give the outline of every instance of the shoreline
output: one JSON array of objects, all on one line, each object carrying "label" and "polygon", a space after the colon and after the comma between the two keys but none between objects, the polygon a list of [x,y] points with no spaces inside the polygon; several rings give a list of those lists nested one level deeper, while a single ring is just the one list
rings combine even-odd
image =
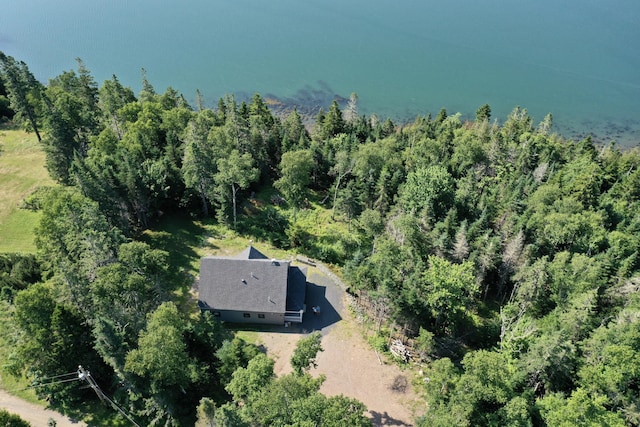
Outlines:
[{"label": "shoreline", "polygon": [[[551,111],[553,118],[552,132],[567,140],[574,141],[580,141],[587,137],[591,137],[594,143],[601,146],[613,143],[623,149],[631,149],[640,146],[640,118],[621,118],[603,115],[585,116],[565,115]],[[273,114],[284,119],[295,108],[301,116],[303,122],[308,128],[314,124],[318,113],[321,108],[326,112],[333,101],[337,101],[342,110],[347,104],[350,97],[337,92],[326,81],[317,81],[298,89],[288,96],[282,96],[272,93],[261,94]],[[425,116],[429,114],[434,118],[438,113],[440,109],[424,110],[409,107],[399,110],[388,109],[377,112],[360,100],[359,105],[360,113],[369,116],[376,114],[381,122],[389,118],[397,125],[404,126],[413,123],[418,116]],[[453,108],[445,107],[450,115],[460,112],[462,121],[472,121],[475,117],[475,110],[466,112],[458,107]],[[497,120],[500,125],[505,122],[514,105],[507,113],[492,114],[492,121]],[[250,102],[253,93],[247,92],[235,92],[238,101]],[[544,116],[538,117],[529,110],[535,129]]]},{"label": "shoreline", "polygon": [[[554,115],[551,131],[568,140],[577,142],[591,136],[593,143],[601,146],[613,143],[617,146],[624,149],[632,149],[640,146],[640,120],[623,119],[615,120],[604,118],[577,119],[572,120]],[[347,99],[338,95],[329,98],[325,95],[321,99],[310,97],[308,103],[301,103],[299,98],[282,98],[272,94],[264,96],[265,101],[274,115],[283,118],[296,109],[302,118],[303,123],[308,127],[314,124],[318,111],[322,108],[326,112],[332,101],[336,99],[342,109],[346,105]],[[412,115],[408,111],[404,115],[390,116],[378,116],[383,121],[390,117],[396,124],[402,126],[410,124],[415,120],[418,114]],[[473,116],[462,113],[462,121],[473,121]],[[492,121],[497,119],[499,123],[504,123],[507,117],[492,117]],[[419,115],[424,116],[430,113],[434,118],[438,111],[431,111]],[[534,129],[538,122],[534,121]],[[367,112],[367,116],[372,115]]]},{"label": "shoreline", "polygon": [[624,120],[616,121],[608,119],[586,119],[579,122],[560,122],[552,127],[557,133],[565,138],[578,141],[590,136],[595,144],[602,145],[613,143],[617,146],[627,149],[636,148],[640,146],[640,121]]}]

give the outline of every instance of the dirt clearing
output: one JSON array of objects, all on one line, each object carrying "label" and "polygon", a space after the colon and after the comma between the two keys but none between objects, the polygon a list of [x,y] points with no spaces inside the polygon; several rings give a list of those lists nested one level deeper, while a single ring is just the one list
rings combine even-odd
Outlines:
[{"label": "dirt clearing", "polygon": [[267,354],[276,360],[275,368],[276,374],[281,375],[291,372],[289,361],[298,339],[310,332],[318,330],[323,334],[322,345],[324,351],[317,356],[317,368],[311,370],[311,374],[315,376],[322,374],[326,375],[326,380],[322,386],[321,391],[328,396],[341,394],[361,400],[367,407],[371,418],[376,426],[413,426],[412,408],[419,406],[419,400],[411,385],[411,372],[401,370],[398,366],[380,361],[377,355],[364,339],[358,326],[346,307],[344,291],[324,275],[312,270],[309,276],[310,290],[307,301],[307,307],[318,304],[321,308],[321,314],[316,316],[307,312],[304,324],[300,327],[285,328],[282,332],[258,332],[258,338],[267,350]]}]

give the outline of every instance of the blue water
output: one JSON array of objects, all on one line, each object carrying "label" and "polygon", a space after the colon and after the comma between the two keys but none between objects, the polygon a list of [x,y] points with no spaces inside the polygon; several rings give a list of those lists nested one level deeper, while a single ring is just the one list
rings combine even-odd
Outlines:
[{"label": "blue water", "polygon": [[211,106],[225,93],[249,94],[256,92],[306,101],[312,91],[345,97],[356,91],[361,112],[399,119],[435,112],[443,107],[471,118],[478,106],[489,102],[496,118],[502,121],[515,106],[526,107],[537,122],[551,111],[558,131],[573,138],[592,132],[601,141],[615,140],[626,146],[640,143],[640,2],[636,0],[483,0],[368,0],[196,0],[182,1],[158,0],[112,1],[85,0],[0,0],[0,50],[28,63],[35,75],[44,81],[76,66],[75,58],[80,56],[99,82],[114,75],[137,91],[140,87],[141,68],[145,68],[149,79],[159,92],[171,85],[192,100],[198,88]]}]

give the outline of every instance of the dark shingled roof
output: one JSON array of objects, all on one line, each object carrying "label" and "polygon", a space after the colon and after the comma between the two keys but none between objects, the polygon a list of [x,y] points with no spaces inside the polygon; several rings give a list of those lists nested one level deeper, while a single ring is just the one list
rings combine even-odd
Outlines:
[{"label": "dark shingled roof", "polygon": [[287,287],[286,307],[287,311],[294,311],[303,310],[306,292],[306,268],[300,268],[296,266],[291,266],[289,269],[289,273]]},{"label": "dark shingled roof", "polygon": [[250,246],[235,257],[206,257],[201,259],[199,291],[199,306],[204,309],[219,310],[231,310],[241,312],[283,313],[287,311],[303,310],[306,292],[306,268],[291,266],[289,261],[278,261],[270,259],[252,246]]},{"label": "dark shingled roof", "polygon": [[279,261],[273,262],[267,259],[239,259],[215,257],[206,257],[201,260],[199,294],[200,304],[211,309],[275,313],[284,313],[286,308],[287,280],[289,268],[289,261]]},{"label": "dark shingled roof", "polygon": [[239,254],[233,258],[237,259],[268,259],[265,255],[258,250],[252,246],[249,246]]}]

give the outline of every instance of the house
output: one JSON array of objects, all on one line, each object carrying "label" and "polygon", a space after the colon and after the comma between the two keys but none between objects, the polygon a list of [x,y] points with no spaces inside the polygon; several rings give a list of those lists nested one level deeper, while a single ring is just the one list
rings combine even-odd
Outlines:
[{"label": "house", "polygon": [[250,246],[235,257],[226,257],[210,256],[201,259],[198,304],[201,309],[210,311],[222,321],[237,323],[258,323],[283,325],[287,322],[301,322],[305,310],[306,282],[306,270],[290,265],[290,261],[270,259],[252,246]]}]

